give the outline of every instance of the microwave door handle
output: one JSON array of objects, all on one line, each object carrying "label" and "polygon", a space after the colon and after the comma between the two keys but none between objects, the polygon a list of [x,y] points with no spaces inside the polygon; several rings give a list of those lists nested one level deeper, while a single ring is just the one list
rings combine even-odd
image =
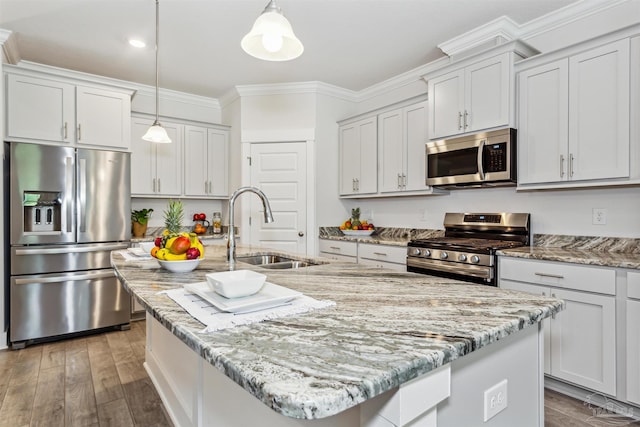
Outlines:
[{"label": "microwave door handle", "polygon": [[486,139],[481,139],[478,146],[477,159],[477,163],[478,173],[480,177],[480,178],[483,182],[485,180],[485,176],[483,168],[483,154],[484,148],[486,141]]}]

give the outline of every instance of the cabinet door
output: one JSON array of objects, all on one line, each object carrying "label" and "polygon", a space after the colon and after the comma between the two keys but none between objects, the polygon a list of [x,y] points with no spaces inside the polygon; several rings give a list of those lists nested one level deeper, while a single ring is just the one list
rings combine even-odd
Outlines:
[{"label": "cabinet door", "polygon": [[570,102],[569,107],[569,171],[570,179],[578,180],[629,177],[629,40],[626,39],[571,57],[569,61]]},{"label": "cabinet door", "polygon": [[157,181],[156,194],[163,196],[179,196],[182,192],[182,151],[184,126],[179,124],[164,122],[162,124],[172,142],[167,144],[167,143],[154,144],[156,152],[156,179]]},{"label": "cabinet door", "polygon": [[556,315],[555,319],[551,322],[551,372],[553,376],[612,396],[616,396],[616,386],[615,297],[566,290],[554,289],[551,296],[565,300],[566,308]]},{"label": "cabinet door", "polygon": [[509,124],[510,86],[510,70],[511,66],[508,53],[473,64],[465,68],[465,109],[463,113],[463,132],[474,131],[500,126],[505,126]]},{"label": "cabinet door", "polygon": [[425,101],[409,107],[405,108],[404,112],[405,126],[405,138],[406,148],[404,152],[405,156],[405,171],[406,175],[404,181],[406,191],[411,191],[426,190],[429,188],[426,184],[426,171],[425,144],[428,139],[428,124],[427,110],[428,102]]},{"label": "cabinet door", "polygon": [[9,74],[7,78],[7,114],[6,135],[8,139],[19,138],[68,143],[75,141],[75,122],[74,117],[75,107],[74,86],[52,80],[34,78]]},{"label": "cabinet door", "polygon": [[131,133],[131,100],[129,95],[123,93],[115,92],[89,87],[77,86],[76,91],[76,139],[78,144],[99,146],[122,149],[129,149]]},{"label": "cabinet door", "polygon": [[403,166],[403,154],[405,150],[403,124],[403,109],[398,109],[378,115],[378,138],[380,161],[380,192],[394,192],[401,191],[403,187],[405,173]]},{"label": "cabinet door", "polygon": [[357,191],[359,194],[368,193],[373,193],[377,192],[377,177],[378,173],[377,152],[377,117],[373,117],[359,122],[360,151],[358,154],[360,158],[360,172],[357,184]]},{"label": "cabinet door", "polygon": [[[498,286],[501,288],[526,292],[533,294],[540,295],[549,296],[551,291],[548,287],[541,286],[501,279]],[[548,375],[551,374],[551,319],[547,318],[542,321],[544,345],[544,373]]]},{"label": "cabinet door", "polygon": [[138,195],[154,195],[156,186],[155,157],[155,144],[141,139],[153,122],[152,120],[137,118],[132,118],[131,127],[131,193],[133,196]]},{"label": "cabinet door", "polygon": [[429,105],[429,125],[430,139],[436,139],[457,134],[463,132],[464,89],[464,70],[462,69],[431,79],[428,83]]},{"label": "cabinet door", "polygon": [[203,127],[189,126],[185,126],[184,135],[184,194],[187,196],[204,196],[208,195],[209,189],[208,164],[208,149],[207,129]]},{"label": "cabinet door", "polygon": [[519,103],[518,110],[518,182],[522,184],[533,183],[555,182],[567,179],[566,169],[568,160],[567,148],[568,144],[568,61],[564,59],[520,72],[518,76]]},{"label": "cabinet door", "polygon": [[358,127],[354,124],[342,126],[339,130],[339,141],[340,149],[339,153],[340,175],[340,194],[345,195],[356,194],[355,180],[359,177],[360,162],[359,151],[359,134]]},{"label": "cabinet door", "polygon": [[228,197],[228,132],[223,130],[208,129],[208,148],[207,155],[208,159],[209,181],[209,195],[217,197]]},{"label": "cabinet door", "polygon": [[636,404],[640,404],[640,328],[637,327],[640,325],[640,301],[628,299],[626,304],[627,306],[627,367],[627,400]]}]

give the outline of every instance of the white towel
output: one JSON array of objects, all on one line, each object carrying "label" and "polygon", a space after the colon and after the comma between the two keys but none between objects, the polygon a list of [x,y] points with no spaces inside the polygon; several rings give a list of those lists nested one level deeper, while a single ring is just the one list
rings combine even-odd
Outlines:
[{"label": "white towel", "polygon": [[141,248],[128,248],[128,249],[116,251],[124,257],[126,261],[135,261],[148,260],[155,259],[148,253],[142,252]]},{"label": "white towel", "polygon": [[186,310],[189,314],[207,326],[202,332],[207,333],[230,328],[237,326],[260,322],[272,319],[304,313],[317,309],[327,308],[335,305],[334,301],[319,300],[303,295],[283,304],[278,306],[254,311],[244,312],[228,313],[220,310],[207,301],[194,294],[189,293],[183,287],[171,290],[159,292],[165,294]]}]

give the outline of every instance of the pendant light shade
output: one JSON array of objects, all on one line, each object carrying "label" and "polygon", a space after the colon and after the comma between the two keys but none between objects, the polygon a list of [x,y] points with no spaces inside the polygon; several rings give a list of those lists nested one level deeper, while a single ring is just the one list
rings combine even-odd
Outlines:
[{"label": "pendant light shade", "polygon": [[242,39],[241,43],[242,49],[250,55],[262,60],[273,61],[284,61],[294,59],[298,57],[303,53],[304,49],[303,45],[293,32],[291,25],[282,13],[281,9],[275,4],[275,0],[271,0],[265,8],[261,15],[257,18],[250,32]]},{"label": "pendant light shade", "polygon": [[158,118],[159,114],[159,82],[158,59],[159,29],[159,1],[156,0],[156,31],[155,54],[156,83],[155,88],[155,99],[156,103],[155,110],[155,121],[142,138],[144,140],[156,143],[170,143],[172,142],[166,131],[159,122]]}]

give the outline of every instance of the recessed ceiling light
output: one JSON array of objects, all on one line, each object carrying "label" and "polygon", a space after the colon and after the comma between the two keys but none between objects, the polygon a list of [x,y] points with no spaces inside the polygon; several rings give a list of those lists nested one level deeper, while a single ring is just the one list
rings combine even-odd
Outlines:
[{"label": "recessed ceiling light", "polygon": [[128,40],[130,45],[137,48],[144,48],[146,45],[147,44],[143,41],[139,39],[130,39]]}]

